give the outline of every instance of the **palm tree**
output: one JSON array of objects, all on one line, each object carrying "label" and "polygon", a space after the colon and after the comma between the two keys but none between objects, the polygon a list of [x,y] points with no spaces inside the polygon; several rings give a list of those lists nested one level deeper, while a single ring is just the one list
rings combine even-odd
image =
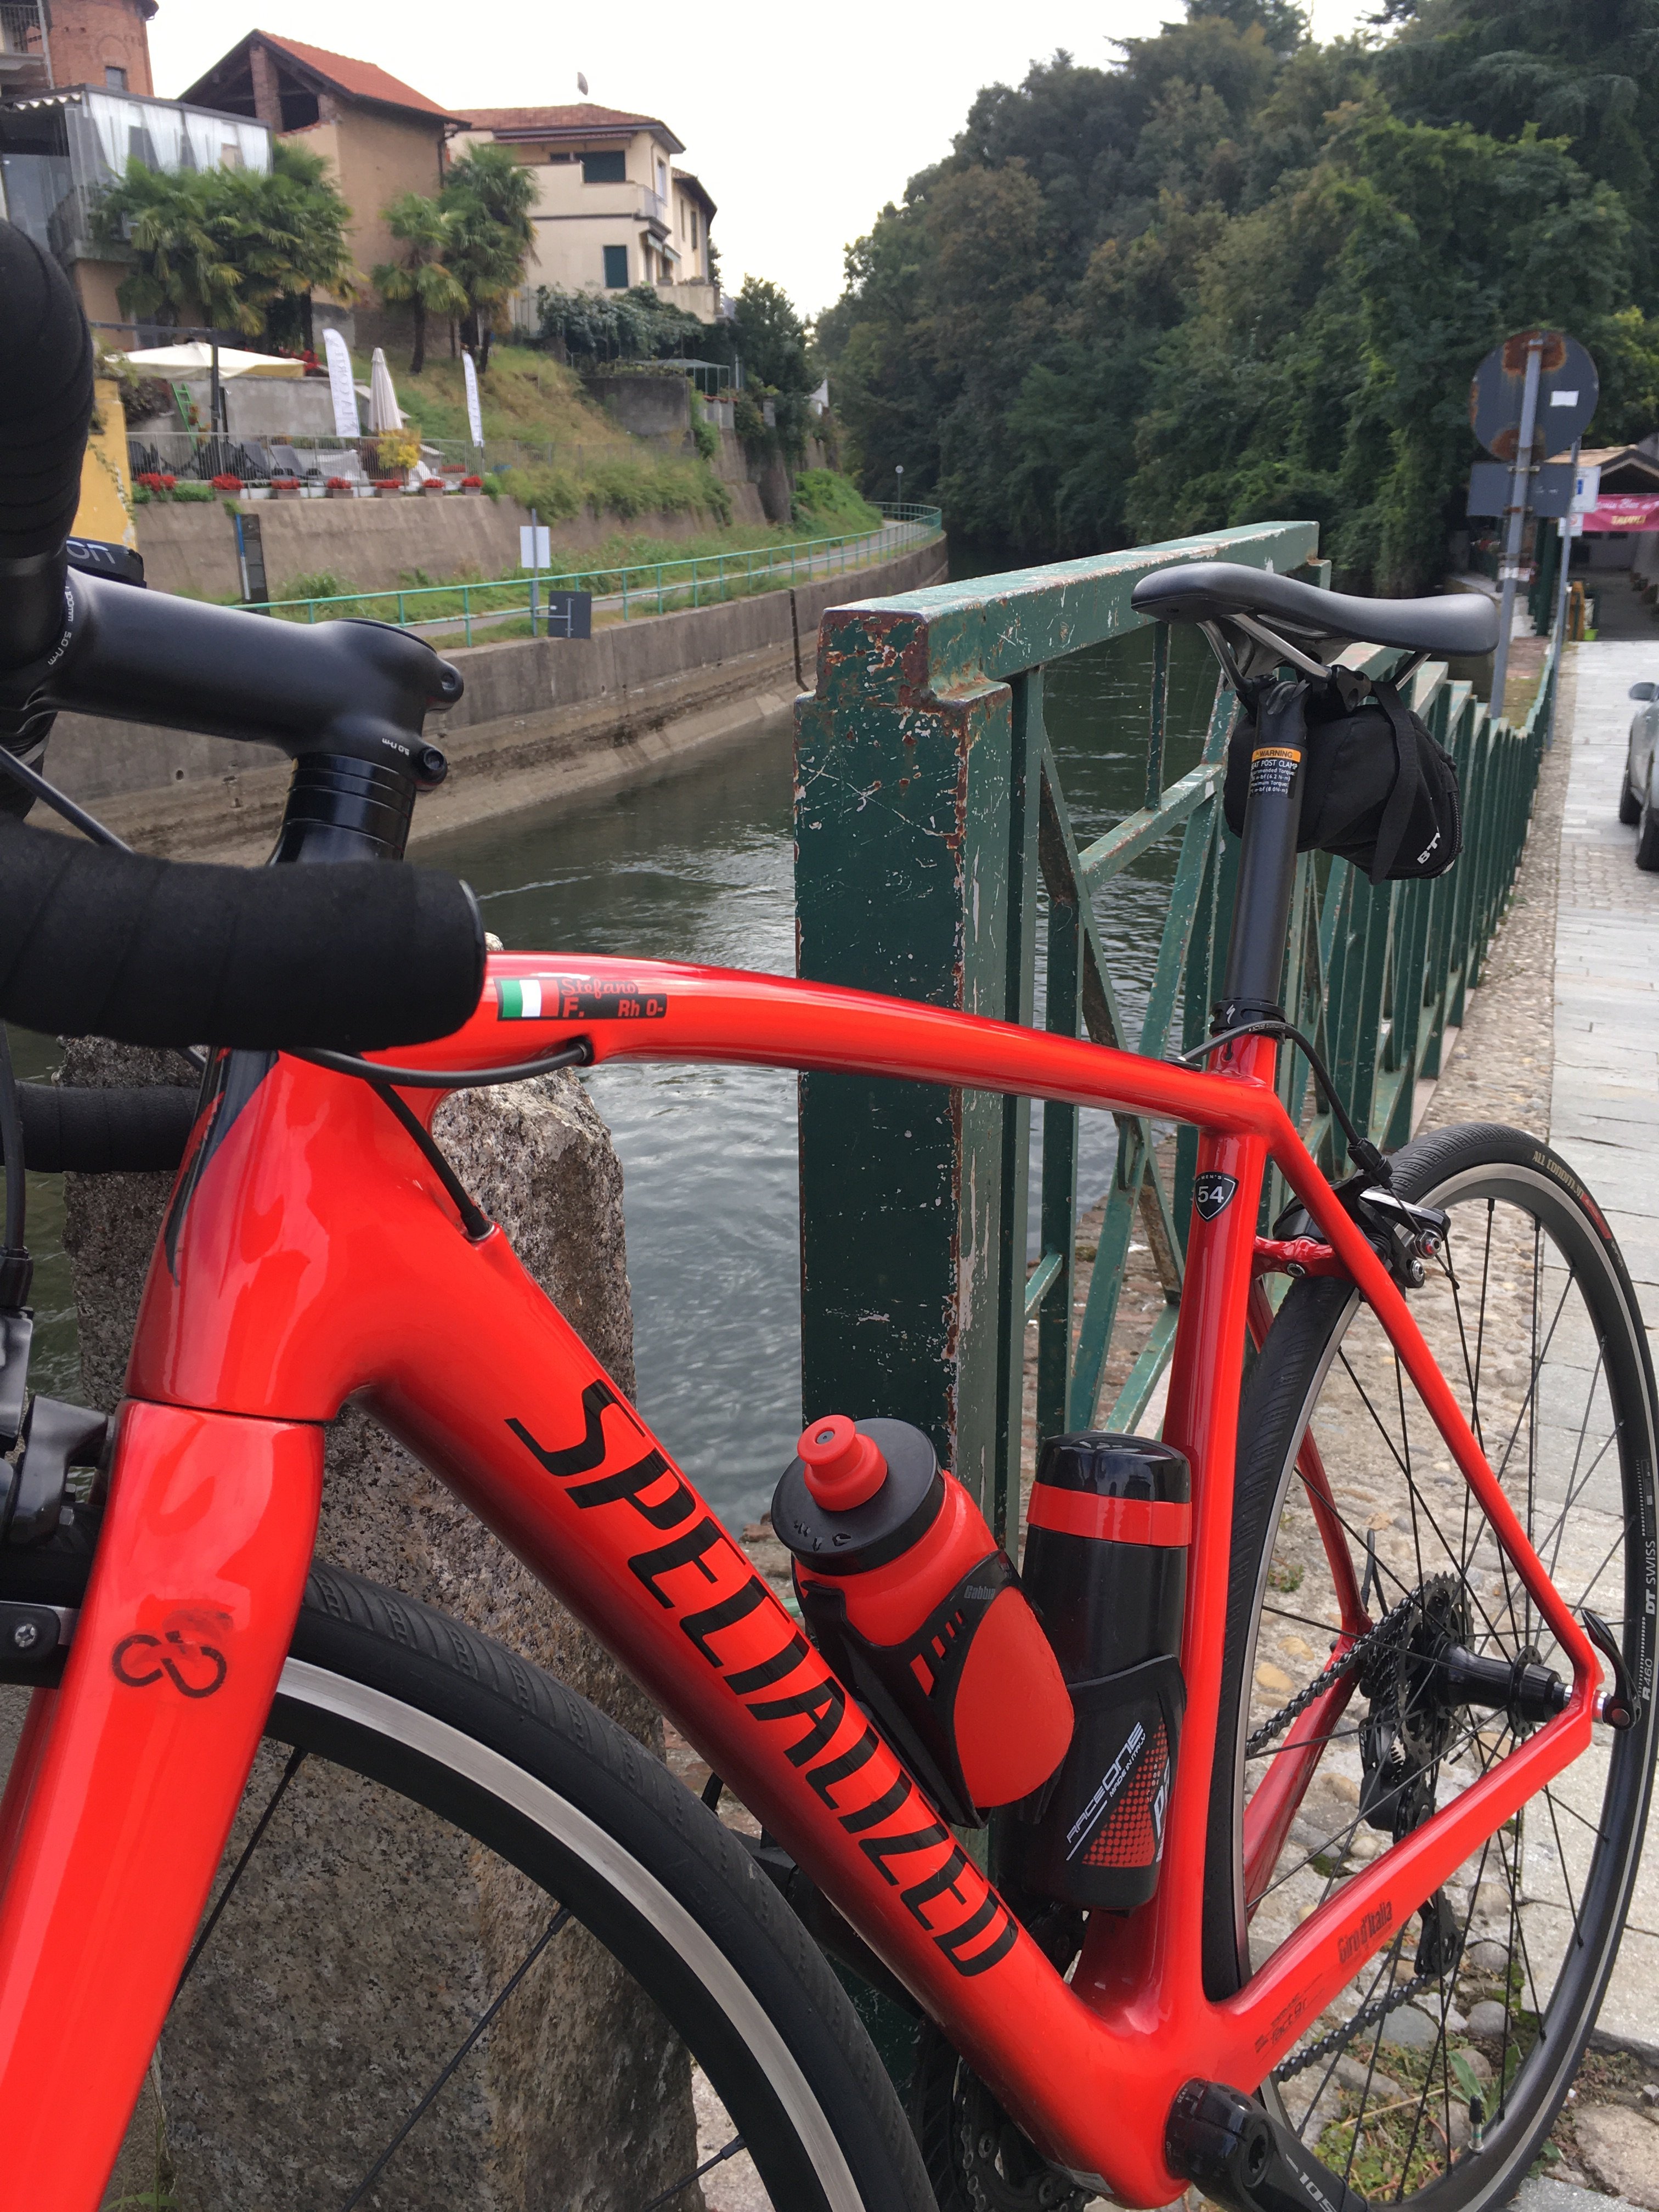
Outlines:
[{"label": "palm tree", "polygon": [[152,170],[133,156],[123,178],[109,189],[98,206],[95,220],[100,234],[130,246],[137,264],[117,293],[124,314],[173,323],[201,313],[210,325],[254,333],[262,326],[261,312],[241,297],[242,274],[222,233],[216,182],[220,172],[165,173]]},{"label": "palm tree", "polygon": [[495,319],[502,305],[522,284],[535,233],[528,214],[537,198],[536,177],[506,147],[487,143],[471,148],[452,165],[441,194],[441,204],[449,217],[451,242],[446,261],[465,293],[469,341],[477,346],[480,374],[486,372]]},{"label": "palm tree", "polygon": [[450,220],[436,201],[410,191],[401,195],[381,211],[389,230],[405,249],[400,261],[375,265],[371,279],[386,303],[410,305],[413,313],[414,342],[410,372],[417,377],[423,370],[428,315],[449,316],[465,313],[469,306],[468,293],[444,262],[452,243]]}]

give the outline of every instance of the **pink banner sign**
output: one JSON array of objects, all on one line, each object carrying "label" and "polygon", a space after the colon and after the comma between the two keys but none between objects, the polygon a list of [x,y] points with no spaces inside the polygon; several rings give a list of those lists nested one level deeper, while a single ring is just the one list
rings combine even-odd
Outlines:
[{"label": "pink banner sign", "polygon": [[1659,529],[1659,494],[1647,495],[1603,495],[1583,516],[1583,530],[1589,533],[1642,532]]}]

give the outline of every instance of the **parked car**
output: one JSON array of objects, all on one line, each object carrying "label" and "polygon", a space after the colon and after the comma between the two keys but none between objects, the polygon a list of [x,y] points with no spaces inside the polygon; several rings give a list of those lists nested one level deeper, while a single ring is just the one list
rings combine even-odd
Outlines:
[{"label": "parked car", "polygon": [[1639,868],[1659,872],[1659,770],[1655,764],[1659,750],[1659,682],[1639,682],[1630,688],[1629,697],[1639,705],[1630,727],[1626,769],[1619,802],[1619,818],[1626,826],[1639,824],[1635,858]]}]

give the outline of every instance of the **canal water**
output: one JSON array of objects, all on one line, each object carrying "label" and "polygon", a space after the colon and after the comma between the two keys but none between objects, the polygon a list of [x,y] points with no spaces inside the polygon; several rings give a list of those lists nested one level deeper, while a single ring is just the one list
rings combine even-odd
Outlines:
[{"label": "canal water", "polygon": [[[738,1529],[763,1511],[801,1426],[795,1080],[788,1073],[740,1067],[599,1068],[585,1078],[622,1159],[641,1411],[727,1523]],[[687,767],[609,796],[522,812],[422,847],[420,860],[463,874],[478,893],[488,926],[513,950],[629,954],[791,973],[793,956],[791,720],[786,714],[733,745],[697,753]],[[1142,803],[1152,653],[1150,632],[1057,663],[1046,679],[1047,720],[1080,846]],[[1167,840],[1099,901],[1099,918],[1126,1017],[1137,1019],[1149,988],[1177,851]],[[31,1176],[31,1243],[38,1256],[36,1388],[72,1396],[76,1387],[74,1322],[61,1242],[61,1179]],[[1174,634],[1166,781],[1196,761],[1214,690],[1214,667],[1200,640]],[[1115,1154],[1111,1117],[1085,1115],[1079,1197],[1085,1205],[1103,1194]],[[21,1073],[39,1078],[56,1060],[51,1041],[13,1034]]]}]

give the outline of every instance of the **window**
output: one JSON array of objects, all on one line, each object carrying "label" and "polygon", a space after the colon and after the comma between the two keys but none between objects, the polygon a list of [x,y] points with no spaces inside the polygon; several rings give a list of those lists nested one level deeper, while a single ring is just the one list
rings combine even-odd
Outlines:
[{"label": "window", "polygon": [[585,155],[582,159],[583,181],[585,185],[623,183],[626,181],[625,155],[622,150]]},{"label": "window", "polygon": [[607,246],[603,248],[604,256],[605,287],[609,289],[623,289],[629,287],[628,251],[626,245]]},{"label": "window", "polygon": [[113,65],[106,65],[104,74],[106,88],[124,92],[128,89],[128,74],[125,68]]},{"label": "window", "polygon": [[232,142],[222,144],[221,150],[221,165],[228,169],[240,169],[243,167],[241,149],[238,143]]},{"label": "window", "polygon": [[659,161],[656,163],[657,187],[659,196],[665,204],[668,195],[668,178],[666,166]]},{"label": "window", "polygon": [[698,220],[696,209],[694,204],[689,209],[690,221],[690,242],[694,253],[698,247]]}]

